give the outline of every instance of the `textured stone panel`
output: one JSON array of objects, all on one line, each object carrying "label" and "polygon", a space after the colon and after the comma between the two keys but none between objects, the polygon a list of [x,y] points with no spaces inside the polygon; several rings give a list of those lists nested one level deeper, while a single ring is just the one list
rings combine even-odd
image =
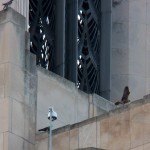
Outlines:
[{"label": "textured stone panel", "polygon": [[130,116],[129,111],[125,111],[123,112],[117,113],[119,112],[110,115],[109,122],[109,137],[107,145],[108,143],[108,149],[115,150],[126,150],[130,148],[130,120],[129,122]]},{"label": "textured stone panel", "polygon": [[[147,14],[148,14],[150,14],[150,1],[148,0],[147,1],[146,8]],[[148,15],[147,15],[146,18],[146,22],[149,26],[150,24],[150,16]]]},{"label": "textured stone panel", "polygon": [[[23,29],[18,27],[12,23],[10,22],[9,22],[4,25],[5,26],[1,25],[0,30],[0,40],[1,38],[0,45],[0,51],[2,55],[1,56],[0,62],[11,62],[22,67],[24,66],[25,55],[23,49],[25,49],[25,33]],[[6,43],[7,40],[7,45]]]},{"label": "textured stone panel", "polygon": [[0,64],[0,86],[3,86],[5,82],[5,77],[4,79],[5,74],[4,76],[5,70],[5,65],[4,64]]},{"label": "textured stone panel", "polygon": [[76,90],[75,95],[75,103],[76,106],[75,109],[76,107],[75,112],[76,119],[75,117],[75,122],[79,122],[84,120],[87,119],[88,119],[89,115],[89,108],[88,110],[89,106],[89,103],[88,98],[89,98],[88,94],[85,93],[80,90]]},{"label": "textured stone panel", "polygon": [[130,120],[131,136],[131,148],[134,148],[140,146],[144,144],[144,114],[145,116],[144,111],[142,106],[140,106],[138,107],[131,108],[130,113]]},{"label": "textured stone panel", "polygon": [[93,123],[92,123],[79,127],[79,148],[94,147],[96,147],[96,122],[95,122]]},{"label": "textured stone panel", "polygon": [[110,137],[109,132],[109,119],[107,118],[103,119],[100,121],[100,144],[101,148],[105,149],[109,149],[108,148],[109,144],[108,146],[109,139],[109,135]]},{"label": "textured stone panel", "polygon": [[[30,143],[31,142],[24,141],[24,150],[35,150],[35,145]],[[44,150],[43,148],[42,150]]]},{"label": "textured stone panel", "polygon": [[8,99],[4,99],[0,101],[0,133],[3,132],[10,131],[11,129],[11,123],[12,117],[11,119],[12,107],[12,102]]},{"label": "textured stone panel", "polygon": [[14,100],[13,101],[12,119],[12,132],[21,137],[24,137],[24,131],[25,117],[25,109],[23,104]]},{"label": "textured stone panel", "polygon": [[132,74],[140,75],[145,76],[145,64],[146,48],[146,24],[139,24],[135,22],[131,23],[129,23],[129,29],[130,27],[129,34],[129,47],[130,51],[129,56],[130,56],[129,63],[129,73]]},{"label": "textured stone panel", "polygon": [[73,150],[78,148],[79,142],[79,131],[78,130],[80,129],[76,128],[72,130],[70,130],[70,150]]},{"label": "textured stone panel", "polygon": [[4,142],[3,137],[4,139],[3,134],[4,133],[1,134],[0,132],[0,150],[5,150],[3,149],[4,145],[3,144]]},{"label": "textured stone panel", "polygon": [[112,42],[112,48],[121,49],[125,50],[129,48],[128,46],[129,42],[129,26],[128,22],[124,22],[116,21],[117,22],[113,22],[112,25],[112,37],[113,35]]},{"label": "textured stone panel", "polygon": [[[49,144],[48,146],[49,141],[48,143],[49,139],[50,138],[45,138],[41,140],[36,142],[35,150],[48,150],[49,148]],[[54,150],[55,150],[55,149],[54,148]]]},{"label": "textured stone panel", "polygon": [[146,144],[150,142],[150,103],[148,103],[143,106],[144,113],[143,111],[144,115],[144,118],[141,119],[143,119],[143,123],[144,135],[144,145],[146,142]]},{"label": "textured stone panel", "polygon": [[64,150],[69,150],[69,132],[67,131],[68,132],[61,133],[53,136],[53,149],[56,150],[61,150],[59,149]]},{"label": "textured stone panel", "polygon": [[129,50],[127,49],[121,49],[115,48],[113,49],[112,50],[112,58],[113,56],[112,65],[113,71],[112,69],[112,74],[116,75],[117,74],[123,75],[124,73],[124,75],[128,72],[129,68],[128,64],[129,60]]},{"label": "textured stone panel", "polygon": [[130,9],[129,14],[129,20],[132,21],[133,21],[140,24],[142,23],[146,23],[146,16],[147,18],[146,13],[146,8],[147,0],[141,0],[143,1],[139,0],[129,0],[129,11]]},{"label": "textured stone panel", "polygon": [[20,67],[16,66],[13,64],[7,63],[5,66],[6,73],[5,75],[6,81],[5,92],[5,96],[8,96],[17,100],[17,101],[24,102],[24,72]]},{"label": "textured stone panel", "polygon": [[96,140],[97,145],[96,146],[97,148],[101,148],[101,132],[100,134],[101,128],[100,121],[97,121],[96,124],[96,138],[97,142]]},{"label": "textured stone panel", "polygon": [[144,150],[143,147],[144,146],[141,146],[137,147],[133,149],[130,150]]},{"label": "textured stone panel", "polygon": [[8,48],[8,44],[7,46],[6,41],[8,41],[8,34],[9,36],[8,32],[10,31],[7,31],[8,29],[7,25],[3,24],[1,25],[0,26],[0,40],[1,38],[0,43],[0,55],[1,53],[0,58],[0,63],[3,63],[7,61],[8,59],[8,49],[7,51]]},{"label": "textured stone panel", "polygon": [[148,143],[143,146],[143,150],[150,150],[150,143]]},{"label": "textured stone panel", "polygon": [[115,22],[128,22],[129,20],[129,1],[120,1],[122,2],[118,4],[120,5],[116,5],[115,7],[112,7],[112,21]]},{"label": "textured stone panel", "polygon": [[23,150],[24,140],[18,136],[9,132],[5,132],[7,133],[4,133],[4,150]]},{"label": "textured stone panel", "polygon": [[25,107],[24,112],[25,119],[24,124],[24,138],[29,141],[30,141],[30,143],[34,144],[35,142],[35,130],[36,126],[35,115],[34,109],[33,112],[30,107],[25,106],[24,109]]}]

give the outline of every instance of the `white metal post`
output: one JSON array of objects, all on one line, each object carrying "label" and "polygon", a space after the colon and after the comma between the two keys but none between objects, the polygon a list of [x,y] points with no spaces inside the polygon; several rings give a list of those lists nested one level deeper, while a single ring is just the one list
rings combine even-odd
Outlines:
[{"label": "white metal post", "polygon": [[49,108],[50,114],[50,121],[49,134],[49,150],[52,150],[52,108]]}]

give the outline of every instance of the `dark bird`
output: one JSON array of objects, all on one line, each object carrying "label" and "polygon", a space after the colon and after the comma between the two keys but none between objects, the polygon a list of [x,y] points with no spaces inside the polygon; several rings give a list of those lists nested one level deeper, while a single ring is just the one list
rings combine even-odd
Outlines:
[{"label": "dark bird", "polygon": [[45,128],[39,130],[37,131],[49,132],[49,127],[45,127]]},{"label": "dark bird", "polygon": [[128,87],[127,85],[124,89],[124,91],[121,101],[116,102],[115,105],[124,104],[130,102],[130,100],[128,100],[128,99],[130,92]]},{"label": "dark bird", "polygon": [[3,9],[3,10],[7,10],[9,5],[11,5],[13,1],[14,0],[11,0],[7,2],[2,4],[4,6]]}]

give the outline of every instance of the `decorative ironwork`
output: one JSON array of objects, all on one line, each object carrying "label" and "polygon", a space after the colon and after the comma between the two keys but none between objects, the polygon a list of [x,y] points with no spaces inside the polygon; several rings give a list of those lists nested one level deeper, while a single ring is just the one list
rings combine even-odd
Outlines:
[{"label": "decorative ironwork", "polygon": [[30,10],[29,17],[29,22],[30,40],[30,49],[37,57],[37,64],[45,68],[50,70],[50,69],[52,66],[53,59],[54,45],[54,33],[55,11],[55,0],[30,0],[29,9]]},{"label": "decorative ironwork", "polygon": [[[100,94],[100,50],[101,32],[100,26],[101,4],[101,0],[78,0],[78,28],[78,35],[77,39],[78,49],[78,56],[77,65],[78,79],[77,86],[82,90],[88,93],[95,93]],[[53,65],[54,57],[54,35],[55,31],[54,26],[55,20],[55,15],[56,7],[55,0],[30,0],[30,20],[29,29],[31,37],[31,51],[37,55],[37,64],[49,70],[55,67]],[[68,23],[71,15],[67,14],[65,19],[67,26],[65,26],[71,29],[75,26],[71,24],[71,28]],[[76,9],[73,7],[71,7],[71,0],[68,0],[68,5],[66,5],[67,12],[71,12],[72,9]],[[66,39],[68,39],[67,35],[76,34],[71,30],[69,30],[69,34],[67,33],[68,29],[66,29]],[[67,46],[68,41],[66,41],[66,48],[70,44],[77,44],[72,39]],[[67,57],[73,55],[68,55],[72,52],[66,50]],[[67,64],[64,65],[67,66]]]},{"label": "decorative ironwork", "polygon": [[78,39],[77,37],[78,45],[78,51],[79,57],[77,61],[78,67],[78,82],[77,84],[80,89],[88,93],[95,93],[99,94],[100,90],[100,67],[99,69],[100,61],[100,28],[99,24],[98,19],[101,9],[101,0],[80,0],[78,14]]}]

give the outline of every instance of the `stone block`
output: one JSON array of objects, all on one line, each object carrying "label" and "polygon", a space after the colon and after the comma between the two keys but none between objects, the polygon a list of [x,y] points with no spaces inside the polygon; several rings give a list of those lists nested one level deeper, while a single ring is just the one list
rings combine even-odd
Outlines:
[{"label": "stone block", "polygon": [[2,86],[6,83],[4,82],[5,80],[5,76],[4,78],[5,74],[5,65],[4,64],[0,64],[0,86]]},{"label": "stone block", "polygon": [[143,147],[144,146],[141,146],[137,147],[133,149],[130,150],[144,150]]},{"label": "stone block", "polygon": [[97,142],[96,146],[97,148],[101,148],[101,130],[100,121],[97,120],[96,125],[96,141],[97,139],[96,144]]},{"label": "stone block", "polygon": [[25,119],[24,124],[24,138],[29,141],[31,142],[29,143],[35,144],[35,132],[36,124],[35,117],[36,113],[35,115],[35,110],[31,110],[31,108],[26,106],[25,107],[24,114],[25,118],[24,121]]},{"label": "stone block", "polygon": [[130,9],[129,14],[129,20],[133,22],[136,22],[138,25],[138,23],[140,24],[144,23],[142,24],[146,23],[146,16],[147,18],[146,12],[146,8],[147,0],[141,0],[143,1],[139,0],[131,0],[131,1],[129,0],[129,11]]},{"label": "stone block", "polygon": [[6,81],[5,86],[5,96],[8,97],[8,96],[15,99],[20,102],[24,102],[24,81],[25,83],[24,78],[24,72],[20,67],[13,65],[15,64],[8,63],[6,64],[5,65],[5,80],[6,78],[5,83]]},{"label": "stone block", "polygon": [[88,101],[89,97],[88,94],[87,94],[80,90],[76,89],[75,96],[75,106],[76,104],[75,111],[76,118],[75,122],[79,122],[89,118],[89,109],[88,111],[89,105],[89,99]]},{"label": "stone block", "polygon": [[[145,57],[146,43],[146,38],[145,40],[146,34],[146,24],[139,24],[135,22],[130,22],[129,25],[129,42],[130,56],[132,56],[133,60],[136,60],[137,58],[141,58],[139,59],[143,58],[144,55]],[[136,55],[134,55],[135,53],[136,51]]]},{"label": "stone block", "polygon": [[[150,24],[147,24],[146,29],[147,27],[146,32],[146,48],[147,52],[149,52],[150,50]],[[150,3],[149,4],[150,6]],[[148,54],[149,54],[150,53],[148,53]]]},{"label": "stone block", "polygon": [[[149,13],[150,13],[150,2],[148,0],[146,6],[147,8],[146,9],[148,15]],[[150,16],[149,15],[146,16],[146,22],[149,26],[150,24]]]},{"label": "stone block", "polygon": [[69,150],[69,132],[67,131],[68,132],[61,133],[53,136],[53,140],[52,145],[53,143],[53,149],[56,150],[61,150],[59,149],[64,150]]},{"label": "stone block", "polygon": [[77,128],[70,130],[70,150],[73,150],[78,148],[79,144],[79,129]]},{"label": "stone block", "polygon": [[129,49],[117,48],[113,48],[112,51],[112,59],[113,57],[112,62],[112,69],[113,67],[112,72],[113,75],[119,74],[117,75],[121,75],[125,74],[124,75],[128,73],[129,69]]},{"label": "stone block", "polygon": [[107,143],[108,145],[108,149],[115,150],[126,150],[130,148],[130,120],[129,122],[130,118],[130,114],[129,111],[125,111],[123,112],[119,112],[118,114],[118,112],[111,114],[110,113],[109,122],[109,130],[108,128],[109,134],[108,143]]},{"label": "stone block", "polygon": [[150,143],[148,143],[144,145],[142,150],[150,150]]},{"label": "stone block", "polygon": [[0,59],[0,63],[9,62],[13,63],[21,67],[24,67],[25,61],[25,55],[23,50],[25,49],[25,34],[24,30],[19,27],[16,27],[16,23],[15,26],[13,23],[9,22],[5,24],[0,26],[0,51],[1,55]]},{"label": "stone block", "polygon": [[113,7],[112,8],[112,21],[115,22],[128,22],[129,20],[129,1],[121,1],[123,2],[119,3],[120,4]]},{"label": "stone block", "polygon": [[21,103],[15,100],[13,100],[12,113],[12,132],[21,137],[24,137],[24,133],[25,117],[25,111],[24,104]]},{"label": "stone block", "polygon": [[142,118],[143,122],[144,137],[143,141],[144,139],[144,144],[150,143],[150,103],[146,103],[148,104],[144,104],[143,109],[143,113],[144,117]]},{"label": "stone block", "polygon": [[121,49],[126,50],[130,47],[128,47],[129,41],[129,23],[127,22],[116,22],[118,21],[112,23],[112,38],[113,36],[112,41],[112,47],[113,49],[117,48],[115,49]]},{"label": "stone block", "polygon": [[142,106],[138,106],[140,107],[135,107],[130,109],[130,124],[131,132],[130,130],[131,134],[131,148],[134,148],[140,146],[144,144],[144,114],[145,116],[144,110]]},{"label": "stone block", "polygon": [[79,127],[79,148],[94,147],[96,147],[96,122],[92,123],[82,126]]},{"label": "stone block", "polygon": [[36,142],[35,149],[36,150],[49,150],[49,144],[48,146],[49,140],[49,138],[45,138],[41,140]]},{"label": "stone block", "polygon": [[[35,145],[29,142],[25,141],[24,142],[24,150],[35,150]],[[42,150],[44,150],[43,148]],[[37,150],[37,149],[36,148],[36,150]]]},{"label": "stone block", "polygon": [[4,134],[4,150],[22,150],[24,145],[24,140],[20,137],[12,133],[8,132],[7,132],[5,133]]},{"label": "stone block", "polygon": [[2,24],[1,26],[0,24],[0,40],[1,38],[0,43],[0,55],[1,53],[0,58],[0,63],[3,63],[7,61],[8,59],[8,52],[7,48],[8,50],[8,45],[4,43],[7,43],[8,40],[6,39],[10,39],[8,37],[9,34],[7,33],[10,31],[6,31],[9,29],[7,29],[8,27],[7,26]]},{"label": "stone block", "polygon": [[0,99],[4,98],[4,87],[0,87]]},{"label": "stone block", "polygon": [[37,93],[37,76],[34,75],[26,71],[23,73],[25,73],[24,78],[25,83],[24,84],[24,94],[25,98],[24,101],[25,105],[29,106],[32,110],[35,110],[36,105]]},{"label": "stone block", "polygon": [[4,140],[3,133],[0,133],[0,150],[4,150],[4,144],[3,146],[4,141],[3,138]]},{"label": "stone block", "polygon": [[12,120],[11,116],[12,112],[12,103],[9,98],[5,99],[4,99],[0,101],[0,133],[5,132],[11,131],[11,124]]},{"label": "stone block", "polygon": [[101,120],[100,123],[100,142],[99,140],[100,144],[100,147],[104,149],[108,149],[109,143],[108,145],[109,141],[109,129],[108,131],[109,127],[109,119],[107,118],[105,118]]}]

